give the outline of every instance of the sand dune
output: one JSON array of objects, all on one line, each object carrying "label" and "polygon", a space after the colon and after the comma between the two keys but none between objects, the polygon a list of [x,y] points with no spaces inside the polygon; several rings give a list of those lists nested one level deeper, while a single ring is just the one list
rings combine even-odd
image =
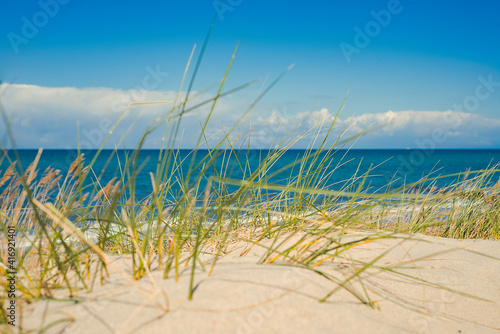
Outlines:
[{"label": "sand dune", "polygon": [[[341,260],[326,261],[316,268],[339,278],[347,277],[362,267],[356,261],[370,261],[393,246],[391,251],[376,263],[380,266],[398,266],[398,271],[460,291],[473,297],[434,287],[417,280],[373,269],[364,272],[363,286],[354,278],[350,283],[360,291],[366,290],[373,302],[374,308],[365,305],[343,288],[322,303],[318,301],[335,288],[336,284],[309,270],[283,265],[278,261],[273,264],[256,265],[264,250],[254,247],[244,257],[240,255],[246,244],[235,244],[230,253],[220,258],[211,276],[199,269],[195,277],[196,287],[192,301],[188,301],[189,267],[185,267],[177,283],[173,278],[161,279],[162,271],[152,269],[155,285],[146,276],[134,287],[110,269],[110,277],[102,287],[97,285],[92,293],[81,293],[78,298],[82,303],[52,302],[38,302],[25,309],[24,329],[40,329],[52,321],[68,316],[73,317],[75,322],[61,323],[51,328],[50,333],[215,333],[495,333],[500,331],[500,242],[488,240],[456,240],[414,235],[411,240],[384,239],[352,249],[348,253],[355,261]],[[117,266],[130,273],[130,260],[124,256],[116,256],[111,258]],[[168,299],[168,312],[161,310],[160,305],[167,306],[165,299],[150,292],[140,292],[141,288],[164,290]],[[212,257],[207,255],[203,257],[208,272]],[[154,296],[159,306],[144,296]]]}]

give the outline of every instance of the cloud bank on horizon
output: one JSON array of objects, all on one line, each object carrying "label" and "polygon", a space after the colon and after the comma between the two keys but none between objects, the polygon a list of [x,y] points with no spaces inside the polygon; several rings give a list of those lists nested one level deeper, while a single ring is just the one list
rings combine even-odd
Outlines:
[{"label": "cloud bank on horizon", "polygon": [[[77,148],[79,132],[80,148],[93,149],[98,148],[111,127],[118,119],[129,103],[151,101],[173,101],[177,94],[173,91],[127,90],[107,88],[76,88],[68,87],[58,88],[16,84],[1,84],[0,89],[0,98],[9,118],[18,148],[49,148],[62,149]],[[404,148],[429,149],[452,148],[500,148],[500,118],[492,118],[477,113],[446,110],[438,111],[420,111],[416,110],[390,111],[380,113],[361,113],[357,116],[343,117],[341,113],[335,124],[331,144],[342,131],[345,139],[368,129],[367,133],[355,141],[353,148],[389,149]],[[250,140],[251,148],[269,148],[285,138],[294,139],[316,127],[326,130],[336,115],[326,108],[290,114],[285,110],[266,110],[257,106],[239,133],[239,140]],[[150,124],[171,110],[171,104],[145,105],[133,107],[105,146],[107,148],[133,148]],[[239,100],[231,95],[219,100],[206,133],[211,143],[217,142],[246,112],[251,102]],[[185,115],[181,124],[181,148],[193,148],[199,135],[201,126],[210,109],[209,103]],[[162,131],[155,131],[145,144],[145,148],[160,148]],[[311,137],[297,140],[293,148],[306,148],[310,142]],[[213,97],[208,93],[201,93],[192,103],[196,103]],[[120,138],[133,125],[123,142],[119,143]],[[8,147],[8,140],[4,134],[0,141]],[[2,121],[0,131],[5,134],[5,125]]]}]

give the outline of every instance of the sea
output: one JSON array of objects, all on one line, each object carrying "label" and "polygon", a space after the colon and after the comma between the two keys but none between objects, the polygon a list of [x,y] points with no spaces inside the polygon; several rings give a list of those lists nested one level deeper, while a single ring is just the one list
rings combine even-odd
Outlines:
[{"label": "sea", "polygon": [[[322,187],[339,191],[355,176],[354,184],[364,182],[364,189],[368,192],[381,192],[418,181],[425,177],[434,178],[433,185],[438,188],[450,186],[464,177],[462,176],[439,177],[453,174],[478,171],[500,164],[500,149],[411,150],[353,149],[336,151],[327,161],[328,178],[323,180]],[[205,171],[202,186],[208,176],[219,176],[236,180],[240,180],[249,175],[249,171],[255,171],[263,160],[270,152],[269,150],[246,150],[244,151],[217,151],[217,163]],[[311,163],[303,158],[307,156],[307,151],[294,149],[283,152],[280,156],[261,176],[270,176],[265,182],[275,184],[286,184],[297,175],[299,168],[297,161]],[[101,174],[100,184],[104,186],[108,181],[122,173],[127,156],[131,156],[134,151],[124,150],[102,150],[95,161],[88,182],[94,181]],[[156,174],[159,150],[143,150],[138,153],[137,165],[140,169],[135,178],[135,194],[137,199],[145,198],[152,193],[151,173]],[[69,167],[78,155],[77,150],[44,150],[38,164],[38,178],[43,177],[43,171],[50,166],[60,170],[63,174],[67,173]],[[203,161],[210,153],[205,150],[197,150],[194,160],[192,150],[178,150],[178,157],[182,167],[166,172],[175,174],[174,178],[184,180],[190,165],[193,161],[195,166],[201,163],[190,178],[194,181],[203,166]],[[25,169],[32,163],[37,154],[38,150],[18,150],[16,155],[14,151],[0,152],[0,169],[2,174],[10,164],[9,159],[16,162]],[[88,150],[80,152],[85,155],[85,162],[90,163],[98,151]],[[500,173],[495,173],[489,182],[496,183],[499,179]],[[220,170],[227,170],[226,175],[220,175]],[[325,156],[323,151],[319,157]],[[367,178],[362,177],[367,173]]]}]

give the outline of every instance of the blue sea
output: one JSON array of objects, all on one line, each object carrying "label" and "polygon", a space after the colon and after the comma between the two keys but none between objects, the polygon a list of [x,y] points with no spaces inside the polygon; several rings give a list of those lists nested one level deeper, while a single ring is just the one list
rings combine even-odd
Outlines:
[{"label": "blue sea", "polygon": [[[484,169],[500,163],[500,150],[353,150],[339,150],[329,160],[328,171],[333,171],[325,186],[331,189],[339,189],[355,174],[359,176],[370,170],[369,176],[364,183],[371,192],[381,192],[390,183],[392,188],[417,181],[427,175],[436,176]],[[246,175],[249,175],[248,170],[254,171],[262,160],[269,152],[268,150],[252,150],[233,153],[219,151],[220,155],[216,168],[212,167],[206,171],[205,176],[216,175],[222,164],[232,170],[229,176],[233,179],[243,179],[244,173],[238,162],[248,161],[248,166],[242,165],[243,169],[247,168]],[[141,199],[150,194],[152,190],[150,173],[156,174],[159,150],[141,150],[136,165],[142,167],[135,180],[136,198]],[[125,161],[125,157],[133,151],[119,150],[115,153],[111,150],[103,150],[92,168],[98,176],[112,154],[109,164],[106,167],[100,182],[103,186],[115,176],[119,175]],[[44,150],[38,165],[38,177],[42,176],[44,170],[50,166],[66,173],[70,165],[77,156],[77,150]],[[288,150],[266,171],[269,175],[304,157],[306,150]],[[273,176],[268,182],[279,184],[284,184],[299,171],[297,165]],[[179,158],[184,160],[182,170],[169,171],[182,179],[189,166],[193,152],[189,150],[179,150]],[[18,150],[19,161],[25,170],[34,159],[38,150]],[[458,177],[436,179],[436,187],[443,187],[455,183]],[[0,170],[5,171],[9,164],[4,153],[0,153]],[[208,151],[200,150],[196,153],[195,165],[208,155]],[[82,151],[85,156],[85,162],[89,163],[98,151]],[[14,152],[7,153],[11,159],[16,160]],[[491,182],[496,182],[500,174],[496,174]],[[90,178],[95,179],[94,173],[90,173]],[[196,172],[191,179],[196,178]]]}]

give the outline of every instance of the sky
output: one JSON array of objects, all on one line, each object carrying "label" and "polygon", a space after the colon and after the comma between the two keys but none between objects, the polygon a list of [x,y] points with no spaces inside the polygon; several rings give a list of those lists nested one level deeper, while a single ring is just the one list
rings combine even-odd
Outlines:
[{"label": "sky", "polygon": [[[223,90],[227,90],[255,80],[259,82],[219,100],[207,128],[209,139],[215,143],[243,117],[257,95],[293,64],[293,68],[256,104],[242,133],[248,133],[252,148],[269,148],[282,138],[298,138],[319,123],[327,128],[346,99],[334,129],[334,137],[341,134],[347,139],[366,129],[373,129],[353,143],[355,148],[500,148],[500,22],[497,18],[500,6],[498,1],[440,1],[420,0],[358,1],[336,0],[307,2],[246,0],[123,1],[63,0],[19,1],[4,0],[0,6],[0,98],[19,148],[73,148],[79,144],[85,148],[98,148],[129,102],[169,101],[174,99],[190,55],[195,45],[194,58],[187,75],[189,81],[212,21],[213,29],[192,89],[199,93],[193,103],[214,97],[238,42],[239,46]],[[133,107],[105,146],[134,148],[143,131],[156,119],[170,110],[168,104]],[[195,146],[202,121],[209,113],[210,107],[206,105],[185,116],[182,122],[180,145],[186,148]],[[152,134],[146,143],[147,148],[160,148],[162,135],[160,131]],[[3,122],[0,126],[0,140],[5,147],[11,145]],[[311,138],[299,139],[295,147],[306,147]],[[121,137],[133,123],[133,128],[121,142]]]}]

